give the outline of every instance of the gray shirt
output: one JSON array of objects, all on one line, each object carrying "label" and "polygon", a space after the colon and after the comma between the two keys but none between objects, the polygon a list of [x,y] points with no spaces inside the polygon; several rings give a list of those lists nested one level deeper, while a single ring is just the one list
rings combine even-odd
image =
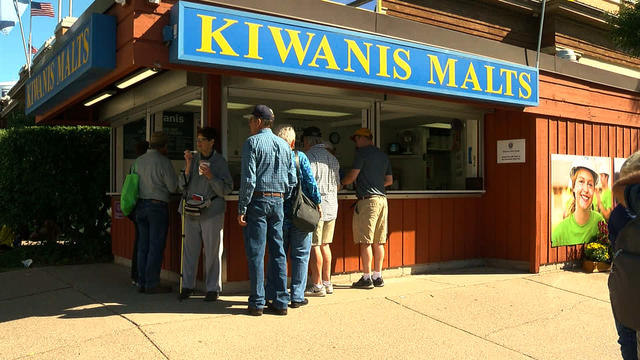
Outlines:
[{"label": "gray shirt", "polygon": [[139,199],[149,199],[160,200],[168,203],[170,194],[176,190],[177,186],[177,177],[170,160],[155,149],[149,149],[145,154],[139,157],[136,161],[136,172],[139,176]]},{"label": "gray shirt", "polygon": [[360,170],[356,182],[356,193],[358,197],[362,197],[374,195],[386,195],[384,184],[385,176],[392,175],[392,170],[390,162],[386,154],[376,147],[372,145],[363,147],[356,150],[353,168]]},{"label": "gray shirt", "polygon": [[327,151],[324,144],[318,144],[310,148],[306,153],[309,160],[322,200],[321,204],[322,214],[321,221],[330,221],[337,218],[338,204],[337,197],[338,187],[340,183],[340,179],[339,170],[340,166],[338,160],[331,153]]},{"label": "gray shirt", "polygon": [[[208,159],[203,159],[201,153],[196,154],[191,161],[189,176],[186,177],[182,175],[179,176],[179,182],[180,188],[185,189],[186,185],[187,199],[191,199],[194,194],[202,196],[204,200],[213,199],[210,206],[201,213],[201,217],[211,217],[225,212],[225,203],[224,196],[228,194],[232,191],[233,182],[226,160],[218,153],[214,151]],[[205,175],[199,175],[198,171],[200,160],[209,161],[212,177],[209,181]],[[181,213],[182,205],[179,210]]]}]

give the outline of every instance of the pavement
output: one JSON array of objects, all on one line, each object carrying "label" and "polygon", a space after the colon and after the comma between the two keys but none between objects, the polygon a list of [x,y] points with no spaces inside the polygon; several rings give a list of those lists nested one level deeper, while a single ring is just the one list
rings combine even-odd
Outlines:
[{"label": "pavement", "polygon": [[587,273],[560,270],[536,274],[521,273],[503,269],[483,267],[452,270],[442,273],[385,279],[386,287],[369,290],[350,289],[347,283],[336,283],[334,294],[321,298],[311,298],[307,306],[289,310],[288,316],[265,315],[258,317],[246,316],[247,294],[223,294],[218,302],[206,303],[199,297],[181,302],[177,301],[177,293],[150,295],[137,293],[128,278],[129,268],[114,264],[84,265],[34,268],[0,273],[0,359],[279,359],[283,358],[302,359],[518,359],[620,359],[620,354],[607,289],[607,273]]}]

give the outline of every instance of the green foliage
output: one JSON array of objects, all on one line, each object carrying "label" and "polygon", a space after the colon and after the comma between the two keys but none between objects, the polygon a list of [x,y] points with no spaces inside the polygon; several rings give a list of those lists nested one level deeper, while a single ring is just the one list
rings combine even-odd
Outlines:
[{"label": "green foliage", "polygon": [[82,240],[60,243],[47,243],[40,245],[34,245],[22,246],[6,250],[0,250],[0,272],[7,270],[19,268],[23,268],[22,260],[33,259],[32,267],[52,265],[62,265],[104,262],[112,261],[111,249],[111,245],[108,238],[100,238],[92,241]]},{"label": "green foliage", "polygon": [[109,129],[100,127],[48,127],[43,126],[0,130],[0,224],[8,225],[15,229],[25,229],[36,230],[48,220],[53,221],[59,226],[62,238],[71,241],[78,239],[95,239],[107,237],[110,220],[107,211],[110,205],[107,193],[109,189]]},{"label": "green foliage", "polygon": [[609,23],[611,26],[611,35],[614,43],[624,51],[633,56],[640,57],[640,1],[634,4],[622,5],[618,14],[610,18]]},{"label": "green foliage", "polygon": [[592,261],[603,262],[609,262],[610,258],[608,248],[606,245],[601,244],[597,242],[592,242],[585,245],[584,251],[585,258]]}]

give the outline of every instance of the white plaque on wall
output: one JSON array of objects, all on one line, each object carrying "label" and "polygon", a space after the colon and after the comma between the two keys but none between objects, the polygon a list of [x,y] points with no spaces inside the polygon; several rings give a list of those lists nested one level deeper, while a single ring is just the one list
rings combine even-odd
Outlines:
[{"label": "white plaque on wall", "polygon": [[503,140],[497,141],[497,163],[525,163],[525,139],[514,139],[512,140]]}]

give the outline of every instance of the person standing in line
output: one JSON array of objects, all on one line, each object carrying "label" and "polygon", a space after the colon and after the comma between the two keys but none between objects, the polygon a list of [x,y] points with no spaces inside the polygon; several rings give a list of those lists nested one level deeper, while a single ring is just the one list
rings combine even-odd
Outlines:
[{"label": "person standing in line", "polygon": [[[138,279],[137,256],[137,252],[139,237],[139,228],[136,221],[135,213],[135,209],[127,216],[134,224],[134,229],[135,233],[133,249],[131,263],[131,279],[133,284],[137,286],[138,284]],[[136,154],[136,159],[145,154],[149,147],[149,141],[143,140],[137,143],[135,148]]]},{"label": "person standing in line", "polygon": [[330,245],[332,243],[338,208],[337,194],[340,188],[340,166],[336,157],[328,151],[327,146],[323,143],[320,129],[316,127],[309,127],[303,130],[303,139],[304,149],[308,158],[322,198],[321,206],[322,216],[312,237],[310,263],[311,281],[304,296],[323,296],[333,293],[333,286],[331,282],[331,265],[332,257]]},{"label": "person standing in line", "polygon": [[[249,119],[250,137],[244,142],[242,150],[241,173],[237,221],[243,228],[244,242],[250,277],[250,295],[248,301],[248,315],[258,316],[262,315],[265,304],[278,315],[286,315],[290,296],[287,291],[286,258],[283,245],[282,226],[284,218],[283,201],[290,196],[297,180],[295,165],[292,160],[290,146],[283,140],[272,133],[271,128],[274,121],[274,112],[265,105],[256,105]],[[268,276],[267,281],[272,290],[269,298],[265,298],[264,277],[264,261],[265,243],[269,247]]]},{"label": "person standing in line", "polygon": [[[206,127],[197,130],[197,145],[198,153],[194,156],[191,151],[185,149],[184,156],[186,162],[183,176],[179,177],[179,185],[186,192],[183,201],[187,199],[202,202],[200,214],[196,216],[185,214],[184,219],[185,239],[184,239],[182,272],[183,276],[183,288],[179,298],[186,299],[193,294],[201,245],[204,249],[206,294],[204,301],[216,301],[222,289],[221,275],[222,271],[223,234],[224,216],[226,206],[224,196],[230,193],[233,185],[231,175],[226,160],[214,148],[217,133],[214,128]],[[180,206],[180,212],[184,211]]]},{"label": "person standing in line", "polygon": [[[372,132],[366,128],[360,128],[350,137],[356,144],[356,152],[353,166],[349,173],[342,179],[341,184],[345,186],[355,182],[357,201],[355,205],[352,225],[354,242],[360,245],[360,254],[363,266],[363,274],[360,279],[352,284],[353,288],[371,289],[384,286],[381,272],[384,258],[384,245],[387,240],[387,221],[388,211],[385,187],[393,185],[393,179],[391,165],[387,155],[374,146]],[[373,273],[371,273],[372,265],[373,259]]]},{"label": "person standing in line", "polygon": [[609,186],[609,171],[607,167],[604,166],[599,169],[599,178],[601,186],[600,190],[596,192],[596,203],[598,212],[604,217],[605,221],[608,221],[613,207],[613,201],[611,188]]},{"label": "person standing in line", "polygon": [[[301,231],[291,222],[290,218],[293,207],[293,202],[297,195],[297,186],[297,181],[294,190],[294,194],[284,202],[284,212],[285,216],[283,226],[283,234],[285,254],[289,254],[291,269],[291,298],[290,307],[295,308],[308,304],[308,299],[305,298],[305,289],[307,281],[308,268],[311,245],[311,233]],[[300,172],[297,179],[300,183],[302,192],[312,201],[320,208],[321,197],[308,159],[303,152],[295,151],[295,140],[296,136],[293,127],[289,125],[281,125],[276,132],[278,136],[285,140],[293,151],[291,152],[292,160],[296,165],[296,155],[297,153]],[[274,291],[268,282],[266,285],[267,298],[270,298],[269,293]]]},{"label": "person standing in line", "polygon": [[137,256],[138,264],[138,291],[150,294],[171,292],[171,287],[159,286],[162,260],[167,238],[170,194],[177,189],[177,177],[170,160],[167,156],[168,152],[167,146],[168,136],[161,132],[154,132],[151,136],[149,150],[137,160],[136,166],[139,177],[139,197],[136,207],[136,219],[139,229],[139,239]]}]

